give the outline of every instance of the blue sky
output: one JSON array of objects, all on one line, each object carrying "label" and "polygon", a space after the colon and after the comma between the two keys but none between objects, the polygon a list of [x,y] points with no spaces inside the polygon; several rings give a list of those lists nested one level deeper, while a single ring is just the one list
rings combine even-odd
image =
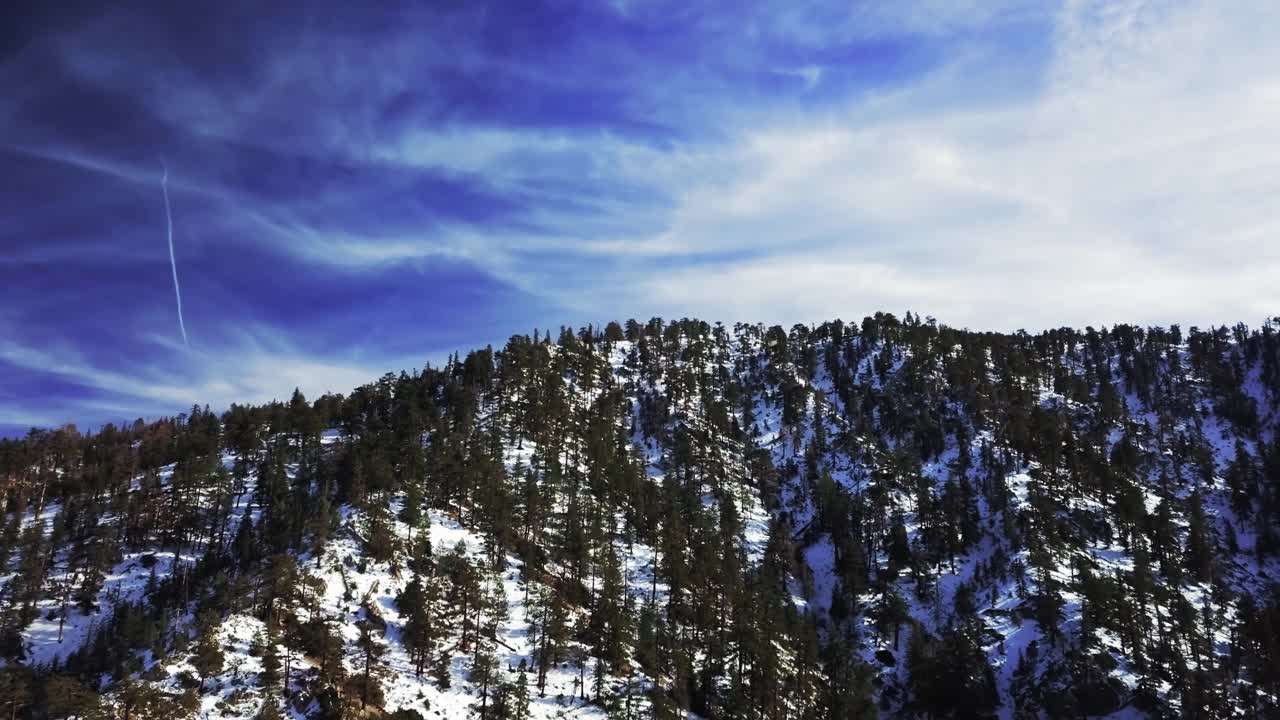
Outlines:
[{"label": "blue sky", "polygon": [[[1266,34],[1279,18],[1274,3],[1121,2],[785,2],[697,3],[636,0],[580,3],[229,3],[173,8],[78,3],[20,8],[0,39],[0,386],[0,434],[71,421],[84,426],[287,395],[295,385],[314,396],[537,328],[657,315],[787,324],[910,309],[955,325],[1008,330],[1111,323],[1254,324],[1280,311],[1280,246],[1274,200],[1280,185],[1280,54]],[[179,329],[161,178],[166,165],[187,344]]]}]

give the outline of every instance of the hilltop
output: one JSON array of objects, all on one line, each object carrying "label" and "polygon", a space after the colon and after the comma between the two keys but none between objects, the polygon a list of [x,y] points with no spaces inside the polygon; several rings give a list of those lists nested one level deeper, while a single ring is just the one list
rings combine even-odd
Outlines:
[{"label": "hilltop", "polygon": [[3,526],[0,535],[0,710],[21,717],[185,717],[608,718],[1135,717],[1263,717],[1280,711],[1280,334],[1270,320],[1260,328],[1114,328],[999,334],[955,329],[909,314],[791,328],[653,320],[523,336],[426,369],[386,375],[345,395],[209,411],[83,435],[67,427],[0,443]]}]

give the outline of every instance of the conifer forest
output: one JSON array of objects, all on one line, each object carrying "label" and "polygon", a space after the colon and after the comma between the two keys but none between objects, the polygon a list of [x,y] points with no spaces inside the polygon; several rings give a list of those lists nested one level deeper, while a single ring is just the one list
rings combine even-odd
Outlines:
[{"label": "conifer forest", "polygon": [[359,718],[521,720],[541,718],[809,720],[891,718],[1280,718],[1280,318],[1255,327],[1116,327],[999,333],[954,329],[925,316],[879,313],[862,321],[788,327],[655,319],[523,334],[432,366],[386,374],[344,395],[293,396],[267,405],[197,406],[178,416],[89,429],[39,429],[0,444],[0,714],[8,720]]}]

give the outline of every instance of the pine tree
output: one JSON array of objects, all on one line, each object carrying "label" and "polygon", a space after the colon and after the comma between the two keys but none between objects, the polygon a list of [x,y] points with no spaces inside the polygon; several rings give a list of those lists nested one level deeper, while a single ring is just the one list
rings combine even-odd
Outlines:
[{"label": "pine tree", "polygon": [[408,549],[410,555],[414,555],[414,531],[422,525],[424,518],[424,513],[422,512],[423,496],[421,484],[415,480],[407,483],[404,503],[397,519],[409,526]]},{"label": "pine tree", "polygon": [[483,632],[489,639],[496,639],[500,626],[507,621],[509,614],[508,604],[502,577],[497,567],[489,564],[485,575],[485,585],[481,597],[480,618],[479,622],[482,626]]},{"label": "pine tree", "polygon": [[1207,583],[1211,580],[1213,555],[1211,530],[1205,512],[1202,498],[1198,489],[1192,492],[1188,500],[1188,537],[1186,561],[1187,568],[1198,582]]},{"label": "pine tree", "polygon": [[530,720],[531,716],[527,670],[525,662],[522,658],[518,671],[518,677],[512,691],[505,720]]},{"label": "pine tree", "polygon": [[261,657],[262,665],[262,670],[260,674],[260,686],[271,692],[280,685],[281,677],[280,673],[282,664],[279,654],[278,645],[279,639],[274,628],[269,627],[267,633],[257,641],[261,643],[262,651]]},{"label": "pine tree", "polygon": [[192,665],[200,675],[201,680],[200,689],[202,692],[207,679],[222,672],[224,664],[224,655],[218,632],[221,619],[216,611],[210,610],[204,610],[197,619],[197,646],[192,661]]},{"label": "pine tree", "polygon": [[31,685],[32,681],[29,671],[25,668],[20,666],[0,667],[0,699],[0,706],[5,707],[10,720],[16,720],[20,712],[29,706],[32,699]]},{"label": "pine tree", "polygon": [[479,694],[479,700],[473,707],[477,717],[481,720],[488,720],[491,716],[489,705],[490,693],[497,680],[497,665],[490,639],[483,637],[477,641],[468,676],[468,680],[476,687]]},{"label": "pine tree", "polygon": [[891,529],[888,553],[889,562],[887,571],[890,578],[896,577],[902,569],[910,566],[912,562],[912,555],[909,544],[904,519],[900,514],[893,518]]},{"label": "pine tree", "polygon": [[276,697],[272,694],[268,694],[264,699],[254,720],[284,720],[284,717],[280,711]]},{"label": "pine tree", "polygon": [[434,618],[437,602],[438,593],[434,579],[429,579],[425,582],[416,571],[411,580],[397,597],[397,608],[406,619],[403,633],[403,637],[417,676],[421,676],[426,665],[435,654],[437,634]]},{"label": "pine tree", "polygon": [[900,631],[903,624],[909,622],[911,618],[908,606],[895,585],[890,584],[885,586],[876,615],[877,628],[882,637],[886,636],[889,628],[892,628],[893,645],[896,650],[899,646]]},{"label": "pine tree", "polygon": [[365,608],[366,617],[358,623],[359,635],[356,646],[361,650],[363,666],[359,687],[360,706],[363,711],[371,701],[377,703],[381,703],[381,690],[373,673],[375,662],[381,658],[385,652],[385,646],[375,633],[375,626],[368,616],[368,608]]},{"label": "pine tree", "polygon": [[59,675],[48,678],[43,686],[46,700],[46,707],[49,717],[59,720],[105,720],[109,715],[103,709],[100,695],[90,690],[73,678]]},{"label": "pine tree", "polygon": [[185,714],[183,708],[169,696],[150,684],[142,681],[125,680],[115,694],[122,713],[122,720],[132,720],[136,718],[143,720],[176,720]]}]

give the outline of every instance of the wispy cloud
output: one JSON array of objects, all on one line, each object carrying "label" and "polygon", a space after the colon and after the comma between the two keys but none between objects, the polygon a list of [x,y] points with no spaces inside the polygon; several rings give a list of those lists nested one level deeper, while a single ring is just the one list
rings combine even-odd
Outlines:
[{"label": "wispy cloud", "polygon": [[[376,364],[317,360],[278,337],[267,337],[261,332],[244,334],[239,342],[212,353],[193,348],[178,367],[156,362],[125,369],[105,367],[81,355],[73,347],[35,348],[8,342],[0,345],[0,360],[12,367],[52,375],[85,387],[85,403],[109,414],[126,413],[175,414],[196,405],[224,409],[232,403],[257,403],[286,398],[295,386],[312,398],[325,393],[343,393],[372,380],[393,367],[411,370],[421,367],[428,357],[400,358],[398,367],[390,358],[380,358]],[[47,417],[17,413],[0,418],[6,424],[20,424],[22,417]],[[149,341],[170,351],[183,349],[158,336]],[[118,398],[113,402],[103,402],[96,393]]]},{"label": "wispy cloud", "polygon": [[[174,412],[191,403],[273,398],[291,390],[345,390],[388,369],[540,326],[654,314],[786,323],[909,308],[955,323],[998,328],[1138,322],[1254,322],[1280,308],[1280,223],[1270,208],[1279,188],[1280,54],[1266,34],[1280,16],[1271,3],[1143,2],[746,2],[729,9],[658,0],[630,0],[610,5],[545,4],[330,8],[312,14],[274,3],[144,14],[119,6],[60,28],[0,62],[0,77],[16,101],[0,108],[4,169],[25,181],[0,198],[0,361],[14,371],[0,385],[14,418],[115,411]],[[156,250],[155,156],[182,167],[168,183],[181,242],[170,264]],[[190,356],[157,337],[171,328],[174,297],[160,292],[180,259],[187,316],[201,336]]]},{"label": "wispy cloud", "polygon": [[[685,188],[668,230],[637,238],[627,247],[665,251],[673,265],[645,264],[613,302],[640,303],[673,313],[689,306],[716,317],[814,318],[867,312],[889,305],[908,305],[959,323],[1008,328],[1131,321],[1220,323],[1265,317],[1280,306],[1280,291],[1268,278],[1280,275],[1280,224],[1267,203],[1280,187],[1280,150],[1271,139],[1280,117],[1280,56],[1260,33],[1278,13],[1269,3],[1227,12],[1210,5],[1072,3],[1058,16],[1054,53],[1041,90],[1016,101],[955,107],[938,112],[903,91],[889,116],[867,123],[863,106],[744,133],[740,141],[705,156],[692,177],[712,179]],[[681,268],[676,257],[712,248],[750,250],[750,259],[716,268]],[[916,92],[926,102],[932,90],[926,80]]]}]

